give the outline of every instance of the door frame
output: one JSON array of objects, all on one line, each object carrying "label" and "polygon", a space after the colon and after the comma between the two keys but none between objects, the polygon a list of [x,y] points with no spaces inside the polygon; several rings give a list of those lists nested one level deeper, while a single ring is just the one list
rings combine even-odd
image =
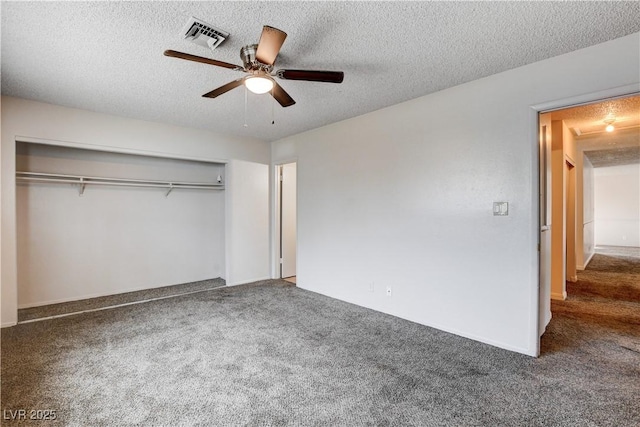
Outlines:
[{"label": "door frame", "polygon": [[[281,196],[280,173],[280,168],[284,165],[294,163],[296,164],[296,177],[298,176],[299,169],[299,165],[297,157],[292,159],[281,160],[272,165],[272,171],[271,175],[272,183],[272,228],[273,232],[271,237],[272,239],[271,275],[273,279],[281,279],[281,274],[280,254],[281,248]],[[296,196],[296,223],[297,221],[298,205]],[[298,194],[298,182],[300,181],[296,178],[296,194]],[[299,254],[297,242],[296,240],[296,254]]]},{"label": "door frame", "polygon": [[[539,186],[540,176],[540,155],[539,146],[540,142],[539,129],[539,114],[547,112],[604,101],[609,99],[620,98],[640,94],[640,84],[631,84],[571,97],[563,98],[530,106],[529,112],[530,134],[530,148],[533,152],[531,169],[533,173],[532,180],[532,216],[538,219],[531,222],[531,232],[535,237],[538,247],[541,243],[541,229],[542,225],[540,219],[540,190]],[[530,291],[531,304],[530,321],[530,348],[534,350],[536,356],[540,356],[540,343],[541,335],[544,331],[539,324],[540,314],[542,304],[540,300],[541,274],[540,252],[536,251],[532,263],[532,272],[534,279],[532,283],[536,284]]]},{"label": "door frame", "polygon": [[[577,225],[577,177],[576,162],[567,155],[564,159],[567,174],[565,182],[566,193],[564,199],[565,206],[564,225],[564,260],[565,282],[565,296],[566,294],[566,281],[575,283],[577,280],[576,256],[577,248],[575,243],[576,239]],[[573,261],[569,260],[572,256]]]}]

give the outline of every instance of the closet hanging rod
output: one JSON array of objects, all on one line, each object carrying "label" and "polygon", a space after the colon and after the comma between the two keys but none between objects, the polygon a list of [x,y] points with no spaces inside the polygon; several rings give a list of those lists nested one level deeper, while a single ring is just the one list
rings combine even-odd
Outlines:
[{"label": "closet hanging rod", "polygon": [[224,184],[220,183],[186,182],[182,182],[130,179],[82,176],[47,173],[23,172],[19,171],[15,173],[17,182],[63,183],[74,185],[79,185],[79,195],[83,196],[86,185],[105,185],[110,186],[133,187],[162,188],[166,189],[165,198],[175,189],[192,189],[215,190],[224,190]]},{"label": "closet hanging rod", "polygon": [[26,172],[18,171],[15,178],[26,181],[78,184],[95,184],[112,185],[161,187],[165,188],[170,186],[184,188],[223,188],[224,184],[220,183],[202,182],[167,181],[132,179],[115,178],[72,175],[45,173]]},{"label": "closet hanging rod", "polygon": [[66,179],[40,178],[20,177],[19,181],[27,181],[49,183],[63,183],[75,185],[75,184],[90,185],[124,186],[135,187],[166,188],[199,189],[221,189],[223,185],[213,184],[187,184],[175,182],[162,184],[163,183],[146,183],[142,182],[136,183],[119,182],[99,181],[86,180],[80,181],[74,181]]}]

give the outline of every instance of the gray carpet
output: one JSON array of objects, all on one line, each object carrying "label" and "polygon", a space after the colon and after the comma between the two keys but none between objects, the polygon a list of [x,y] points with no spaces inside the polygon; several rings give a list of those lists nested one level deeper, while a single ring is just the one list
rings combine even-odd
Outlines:
[{"label": "gray carpet", "polygon": [[399,426],[640,426],[640,380],[639,325],[601,324],[575,314],[556,313],[543,340],[543,356],[537,359],[506,351],[296,288],[285,281],[271,281],[224,288],[141,304],[21,325],[2,330],[2,409],[55,409],[57,421],[32,425],[113,426],[139,425],[160,426],[196,425]]}]

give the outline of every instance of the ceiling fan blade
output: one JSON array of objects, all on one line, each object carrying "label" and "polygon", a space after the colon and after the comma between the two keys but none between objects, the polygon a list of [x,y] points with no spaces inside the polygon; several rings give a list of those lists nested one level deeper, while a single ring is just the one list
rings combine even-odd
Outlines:
[{"label": "ceiling fan blade", "polygon": [[344,78],[344,73],[339,71],[329,71],[307,70],[290,70],[282,69],[277,71],[276,76],[282,79],[311,81],[335,83],[342,83]]},{"label": "ceiling fan blade", "polygon": [[274,86],[271,92],[272,95],[278,102],[282,107],[287,107],[295,104],[295,100],[293,100],[290,96],[281,86],[274,82]]},{"label": "ceiling fan blade", "polygon": [[264,25],[256,53],[256,59],[263,64],[273,65],[282,45],[287,37],[286,33],[276,28]]},{"label": "ceiling fan blade", "polygon": [[244,71],[243,67],[229,63],[198,56],[180,52],[172,50],[165,50],[164,53],[165,56],[173,57],[193,61],[213,65],[235,70]]},{"label": "ceiling fan blade", "polygon": [[243,84],[245,79],[244,77],[230,82],[207,93],[201,96],[209,98],[214,98],[227,92]]}]

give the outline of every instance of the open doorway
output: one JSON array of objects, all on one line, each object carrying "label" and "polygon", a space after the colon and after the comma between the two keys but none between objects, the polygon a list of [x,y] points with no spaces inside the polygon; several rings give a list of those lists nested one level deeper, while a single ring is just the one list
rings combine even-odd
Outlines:
[{"label": "open doorway", "polygon": [[277,186],[278,190],[278,219],[277,223],[278,233],[278,248],[279,260],[278,277],[295,284],[297,281],[297,165],[295,162],[276,166],[279,185]]},{"label": "open doorway", "polygon": [[[604,277],[600,271],[596,274],[590,270],[589,264],[593,258],[599,256],[598,229],[602,232],[606,224],[602,221],[599,227],[595,208],[596,200],[597,179],[609,167],[633,169],[636,177],[640,175],[640,96],[636,95],[608,99],[588,104],[539,113],[540,175],[540,334],[544,333],[553,312],[566,309],[565,298],[575,307],[598,303],[608,306],[616,302],[603,299],[614,297],[611,286],[600,286],[594,282],[592,277]],[[619,232],[618,246],[636,246],[635,251],[640,251],[640,209],[639,190],[634,190],[635,200],[628,204],[629,194],[625,199],[625,206],[635,206],[635,212],[624,214],[625,230]],[[610,189],[604,192],[608,197],[616,195],[611,189],[630,188],[632,179],[628,183],[608,184]],[[628,239],[631,234],[638,235],[638,241]],[[594,301],[594,295],[602,296],[603,300]],[[608,201],[603,205],[612,206],[612,202]]]}]

